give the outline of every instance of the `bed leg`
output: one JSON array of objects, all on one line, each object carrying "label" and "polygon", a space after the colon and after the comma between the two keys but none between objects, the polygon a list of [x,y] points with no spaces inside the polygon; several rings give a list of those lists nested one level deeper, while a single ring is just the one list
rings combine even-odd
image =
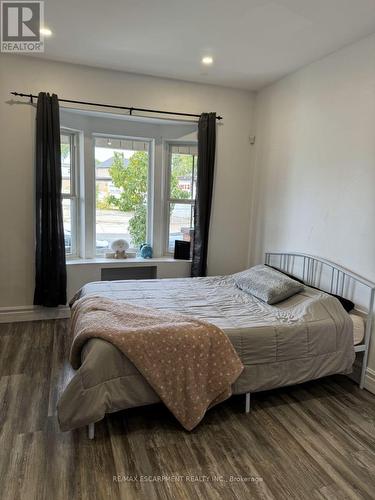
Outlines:
[{"label": "bed leg", "polygon": [[88,436],[90,440],[94,439],[95,435],[95,425],[94,423],[90,423],[88,426]]},{"label": "bed leg", "polygon": [[251,394],[249,391],[248,393],[246,393],[245,409],[245,413],[249,413],[250,411]]}]

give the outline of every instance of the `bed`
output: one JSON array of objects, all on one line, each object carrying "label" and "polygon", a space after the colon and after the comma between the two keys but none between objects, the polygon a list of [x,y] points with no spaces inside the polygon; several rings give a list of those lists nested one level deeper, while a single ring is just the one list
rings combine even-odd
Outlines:
[{"label": "bed", "polygon": [[[229,338],[239,355],[245,368],[233,386],[233,394],[246,394],[246,411],[250,410],[250,393],[298,383],[337,373],[347,374],[351,373],[356,350],[363,352],[363,362],[365,367],[371,329],[371,314],[366,319],[366,333],[364,339],[359,339],[359,346],[354,345],[352,320],[335,298],[321,291],[305,286],[302,292],[272,307],[238,288],[233,275],[216,277],[131,281],[96,282],[85,285],[80,292],[81,296],[98,295],[122,302],[190,315],[209,322],[221,328]],[[58,404],[58,416],[61,430],[69,430],[89,424],[89,435],[93,438],[93,424],[103,418],[106,414],[132,407],[152,404],[160,401],[159,397],[130,360],[109,342],[95,338],[87,342],[82,351],[82,364],[63,393]],[[278,269],[289,272],[293,271],[311,285],[322,284],[323,266],[329,265],[333,271],[330,291],[344,293],[351,280],[370,288],[370,307],[373,302],[375,285],[327,261],[300,254],[275,254],[267,253],[266,263],[275,265]]]}]

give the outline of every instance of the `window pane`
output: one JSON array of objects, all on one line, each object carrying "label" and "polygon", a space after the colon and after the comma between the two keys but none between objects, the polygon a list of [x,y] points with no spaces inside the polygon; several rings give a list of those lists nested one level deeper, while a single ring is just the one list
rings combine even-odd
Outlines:
[{"label": "window pane", "polygon": [[171,153],[171,159],[170,198],[179,199],[193,199],[193,156],[189,154]]},{"label": "window pane", "polygon": [[144,151],[148,152],[149,148],[149,142],[145,141],[133,139],[122,139],[107,137],[96,137],[95,142],[96,147],[103,149],[116,150]]},{"label": "window pane", "polygon": [[193,232],[194,218],[194,205],[189,203],[188,204],[176,203],[170,203],[169,207],[170,211],[169,236],[169,251],[174,251],[174,246],[175,240],[190,241]]},{"label": "window pane", "polygon": [[73,253],[74,244],[72,230],[72,201],[69,199],[63,199],[62,205],[63,207],[63,216],[64,232],[65,250],[68,255]]},{"label": "window pane", "polygon": [[197,144],[170,144],[170,149],[172,153],[176,153],[192,155],[197,156],[198,152],[198,148]]},{"label": "window pane", "polygon": [[[145,149],[145,141],[133,141],[122,139],[113,144],[114,139],[96,138],[95,143],[96,197],[96,246],[97,254],[103,254],[109,251],[113,241],[120,238],[127,240],[131,248],[137,248],[147,240],[147,207],[148,187],[149,151]],[[122,147],[113,147],[122,145]]]},{"label": "window pane", "polygon": [[62,176],[62,194],[71,194],[71,164],[72,160],[71,141],[71,135],[61,134],[61,154]]}]

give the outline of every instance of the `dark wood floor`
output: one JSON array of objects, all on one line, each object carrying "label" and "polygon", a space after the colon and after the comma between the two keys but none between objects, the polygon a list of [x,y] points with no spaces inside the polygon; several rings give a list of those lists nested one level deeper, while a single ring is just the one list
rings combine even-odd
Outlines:
[{"label": "dark wood floor", "polygon": [[5,500],[145,499],[273,499],[318,499],[375,498],[375,396],[360,390],[346,377],[335,377],[303,385],[255,395],[252,401],[252,412],[248,415],[243,412],[244,398],[235,397],[210,411],[200,426],[191,433],[185,432],[162,405],[136,409],[111,415],[96,426],[96,440],[88,440],[85,428],[66,433],[60,432],[56,420],[56,401],[73,373],[67,361],[69,345],[66,320],[0,325],[0,499]]}]

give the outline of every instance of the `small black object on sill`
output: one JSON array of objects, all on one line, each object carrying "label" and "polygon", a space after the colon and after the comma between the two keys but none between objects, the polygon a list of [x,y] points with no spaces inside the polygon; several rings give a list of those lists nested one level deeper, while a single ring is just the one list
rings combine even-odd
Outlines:
[{"label": "small black object on sill", "polygon": [[190,243],[191,242],[187,241],[176,240],[175,242],[174,253],[174,259],[187,260],[191,259],[190,258]]}]

